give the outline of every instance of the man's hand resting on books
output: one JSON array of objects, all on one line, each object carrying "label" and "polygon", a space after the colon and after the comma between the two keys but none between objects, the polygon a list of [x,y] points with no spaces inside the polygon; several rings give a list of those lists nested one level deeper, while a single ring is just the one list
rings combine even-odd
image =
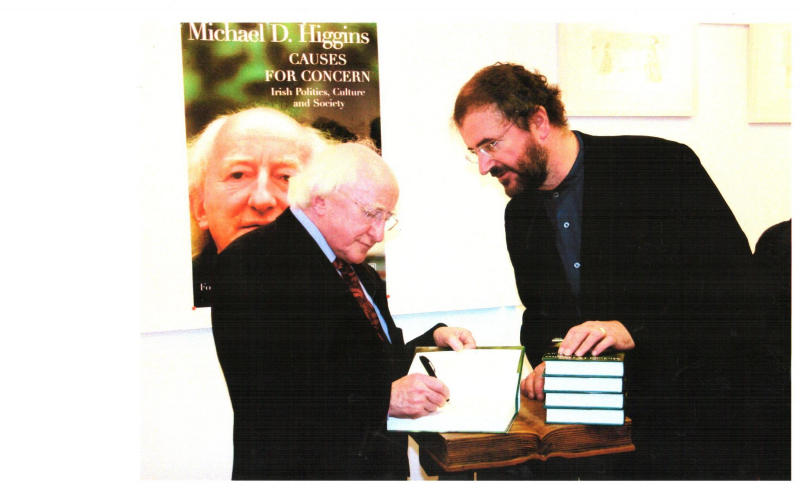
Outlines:
[{"label": "man's hand resting on books", "polygon": [[[597,355],[608,349],[623,351],[633,349],[635,345],[632,337],[623,324],[618,321],[588,321],[570,329],[559,347],[559,354],[582,356],[589,352],[593,355]],[[544,400],[544,381],[545,363],[541,363],[521,382],[521,391],[526,397],[540,401]]]},{"label": "man's hand resting on books", "polygon": [[415,419],[430,414],[445,405],[450,393],[445,384],[437,378],[422,374],[414,373],[397,380],[392,383],[389,411],[389,416],[400,418],[411,418]]},{"label": "man's hand resting on books", "polygon": [[436,345],[440,347],[449,347],[455,351],[461,351],[465,349],[476,349],[476,342],[470,331],[466,329],[455,327],[440,327],[435,330],[433,335]]},{"label": "man's hand resting on books", "polygon": [[562,341],[558,351],[562,355],[570,355],[583,356],[590,351],[594,357],[607,349],[622,351],[633,349],[635,344],[629,332],[620,321],[587,321],[570,329]]}]

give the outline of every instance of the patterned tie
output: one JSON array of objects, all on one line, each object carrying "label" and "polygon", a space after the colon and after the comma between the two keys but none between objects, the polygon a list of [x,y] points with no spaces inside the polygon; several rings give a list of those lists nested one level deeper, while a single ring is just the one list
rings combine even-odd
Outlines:
[{"label": "patterned tie", "polygon": [[336,268],[340,272],[342,277],[347,283],[351,292],[361,307],[367,317],[371,322],[375,330],[382,342],[386,341],[378,316],[376,312],[365,295],[359,280],[352,267],[349,263],[342,260],[337,257],[333,263]]}]

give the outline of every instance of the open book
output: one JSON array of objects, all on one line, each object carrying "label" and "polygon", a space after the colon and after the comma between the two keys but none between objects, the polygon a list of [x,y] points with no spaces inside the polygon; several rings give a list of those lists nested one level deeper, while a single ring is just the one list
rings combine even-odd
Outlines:
[{"label": "open book", "polygon": [[544,460],[555,457],[575,458],[632,451],[636,449],[631,440],[631,420],[627,417],[622,426],[573,424],[549,424],[545,422],[546,414],[542,402],[529,399],[522,396],[519,412],[507,434],[451,433],[424,433],[411,435],[419,445],[420,461],[428,475],[437,475],[443,472],[454,472],[511,466],[533,460]]},{"label": "open book", "polygon": [[392,417],[388,418],[387,427],[390,431],[426,432],[476,432],[503,433],[508,430],[519,409],[520,380],[525,347],[485,347],[457,352],[447,349],[426,347],[417,349],[408,374],[418,373],[427,374],[420,358],[426,356],[434,366],[436,375],[450,389],[450,401],[434,413],[417,419],[403,419]]}]

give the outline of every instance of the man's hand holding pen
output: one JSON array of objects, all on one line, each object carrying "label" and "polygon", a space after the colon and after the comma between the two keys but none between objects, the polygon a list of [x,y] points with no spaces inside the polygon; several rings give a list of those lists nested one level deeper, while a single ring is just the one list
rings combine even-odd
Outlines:
[{"label": "man's hand holding pen", "polygon": [[[389,409],[389,416],[401,418],[418,418],[430,414],[446,404],[449,399],[449,390],[445,384],[435,376],[435,368],[432,374],[429,370],[427,375],[416,373],[404,377],[392,383],[391,395]],[[456,351],[476,348],[476,342],[470,331],[462,328],[452,327],[440,327],[434,331],[434,339],[438,347],[449,347]]]},{"label": "man's hand holding pen", "polygon": [[417,373],[406,376],[392,383],[391,396],[389,410],[389,416],[401,418],[418,418],[434,412],[440,407],[444,406],[449,398],[449,389],[442,381],[434,377]]}]

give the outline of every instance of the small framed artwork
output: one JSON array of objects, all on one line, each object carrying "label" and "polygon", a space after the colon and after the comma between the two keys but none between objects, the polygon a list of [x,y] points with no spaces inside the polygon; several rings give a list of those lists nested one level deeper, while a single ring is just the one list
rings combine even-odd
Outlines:
[{"label": "small framed artwork", "polygon": [[748,92],[747,107],[749,123],[791,123],[791,24],[750,24],[748,39]]},{"label": "small framed artwork", "polygon": [[558,24],[558,82],[567,111],[571,116],[694,116],[697,110],[696,51],[696,25],[688,24]]}]

